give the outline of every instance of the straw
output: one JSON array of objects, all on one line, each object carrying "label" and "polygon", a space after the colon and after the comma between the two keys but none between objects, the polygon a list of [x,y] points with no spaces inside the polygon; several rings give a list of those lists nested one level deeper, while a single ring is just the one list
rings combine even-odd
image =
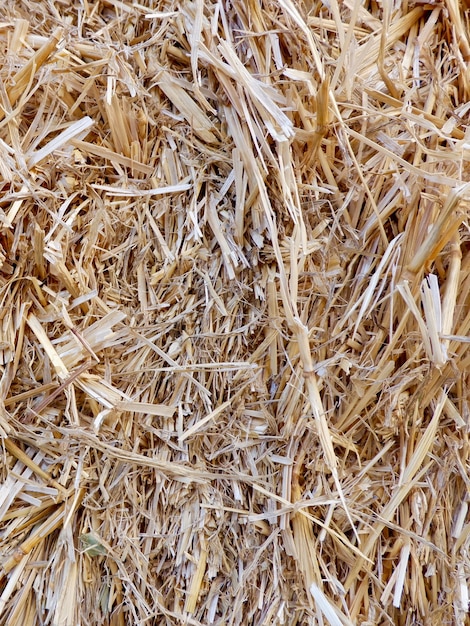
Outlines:
[{"label": "straw", "polygon": [[0,625],[182,624],[215,626],[327,624],[465,624],[469,621],[470,542],[468,455],[470,360],[469,97],[467,3],[265,0],[49,2],[0,2],[0,568]]}]

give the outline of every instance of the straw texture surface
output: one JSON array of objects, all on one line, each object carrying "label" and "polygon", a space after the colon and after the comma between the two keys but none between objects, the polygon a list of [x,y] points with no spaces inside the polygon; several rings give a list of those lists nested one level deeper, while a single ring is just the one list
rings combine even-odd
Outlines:
[{"label": "straw texture surface", "polygon": [[37,0],[3,0],[0,15],[0,626],[154,625],[229,626],[363,626],[468,624],[470,565],[469,473],[470,271],[469,7],[468,2],[244,0]]}]

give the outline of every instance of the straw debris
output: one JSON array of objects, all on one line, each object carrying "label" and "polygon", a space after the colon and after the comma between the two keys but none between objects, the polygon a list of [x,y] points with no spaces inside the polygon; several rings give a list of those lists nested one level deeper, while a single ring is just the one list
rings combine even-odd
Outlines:
[{"label": "straw debris", "polygon": [[6,0],[0,9],[0,471],[0,625],[152,624],[236,625],[462,624],[468,622],[470,569],[469,474],[470,303],[468,6],[453,0],[437,3],[250,1],[35,2]]}]

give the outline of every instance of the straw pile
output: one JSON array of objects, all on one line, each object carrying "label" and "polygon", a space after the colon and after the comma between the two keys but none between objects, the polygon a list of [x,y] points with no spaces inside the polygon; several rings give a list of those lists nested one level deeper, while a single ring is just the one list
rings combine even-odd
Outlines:
[{"label": "straw pile", "polygon": [[266,0],[125,2],[119,0],[38,2],[4,0],[0,15],[1,337],[0,623],[8,626],[101,624],[282,625],[462,624],[468,617],[470,567],[468,511],[470,266],[468,117],[470,94],[468,11],[455,0],[442,3]]}]

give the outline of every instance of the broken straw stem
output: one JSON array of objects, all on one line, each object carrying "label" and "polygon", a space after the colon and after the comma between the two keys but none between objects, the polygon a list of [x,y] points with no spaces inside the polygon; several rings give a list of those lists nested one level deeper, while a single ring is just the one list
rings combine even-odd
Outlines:
[{"label": "broken straw stem", "polygon": [[348,509],[339,478],[337,466],[337,459],[334,451],[331,434],[329,430],[316,380],[310,349],[307,327],[296,318],[296,327],[295,332],[298,341],[300,357],[303,365],[304,376],[308,394],[309,401],[312,409],[321,445],[327,465],[331,471],[340,500],[346,514],[356,537],[359,546],[360,540]]}]

